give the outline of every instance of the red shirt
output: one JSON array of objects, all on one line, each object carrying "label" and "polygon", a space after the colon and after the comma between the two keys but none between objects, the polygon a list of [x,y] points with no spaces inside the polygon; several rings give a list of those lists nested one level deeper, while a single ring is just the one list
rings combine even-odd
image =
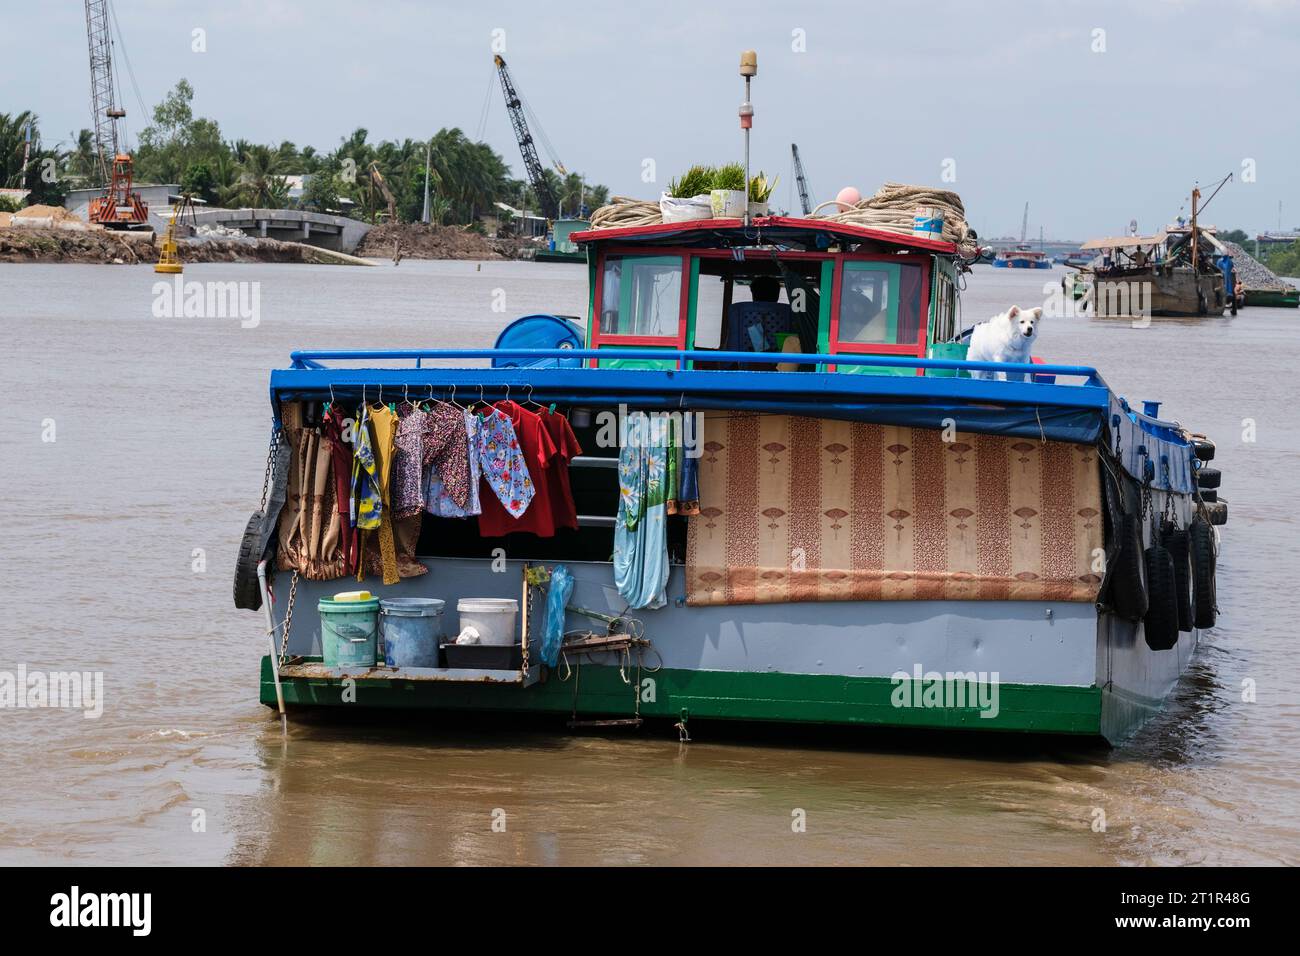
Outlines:
[{"label": "red shirt", "polygon": [[542,537],[554,536],[556,525],[552,512],[550,488],[551,480],[550,465],[558,450],[539,416],[523,408],[513,401],[496,402],[496,408],[510,417],[520,446],[520,450],[533,485],[534,495],[526,510],[518,519],[510,515],[483,479],[480,489],[481,513],[479,517],[479,533],[485,537],[497,537],[516,532],[530,532]]},{"label": "red shirt", "polygon": [[578,525],[576,509],[572,494],[568,469],[572,458],[584,454],[569,423],[565,416],[557,412],[542,412],[539,416],[557,449],[557,455],[552,459],[549,480],[550,504],[555,527],[577,529]]}]

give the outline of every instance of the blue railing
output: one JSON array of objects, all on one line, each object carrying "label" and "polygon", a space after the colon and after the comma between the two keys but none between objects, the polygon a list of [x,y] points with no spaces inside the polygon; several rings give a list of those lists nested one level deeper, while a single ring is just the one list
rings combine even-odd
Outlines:
[{"label": "blue railing", "polygon": [[1104,381],[1094,367],[1048,364],[1002,363],[889,355],[804,353],[771,353],[643,348],[595,349],[483,349],[316,350],[294,350],[290,357],[294,369],[322,369],[324,361],[362,361],[381,360],[414,361],[419,369],[423,360],[470,359],[617,359],[652,360],[674,362],[681,368],[687,362],[765,364],[799,364],[876,367],[952,371],[984,371],[1077,377],[1084,379],[1087,385],[1105,387]]}]

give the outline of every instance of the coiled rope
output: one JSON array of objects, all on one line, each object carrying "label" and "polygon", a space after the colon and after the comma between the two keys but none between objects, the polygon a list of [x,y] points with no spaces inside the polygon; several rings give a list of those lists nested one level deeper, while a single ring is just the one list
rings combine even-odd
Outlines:
[{"label": "coiled rope", "polygon": [[[822,217],[817,213],[826,206],[839,206],[834,200],[820,204],[809,218],[824,218],[828,221],[861,226],[912,236],[916,209],[923,207],[938,209],[943,213],[943,238],[957,245],[962,256],[970,260],[980,253],[975,235],[969,227],[961,199],[955,192],[930,187],[895,183],[886,183],[873,195],[861,200],[849,209]],[[592,214],[590,224],[592,230],[660,224],[663,220],[658,203],[617,196]]]},{"label": "coiled rope", "polygon": [[650,225],[663,223],[659,203],[651,201],[644,201],[621,196],[616,196],[611,199],[610,203],[597,209],[590,218],[590,228],[596,229]]},{"label": "coiled rope", "polygon": [[957,193],[930,187],[892,183],[885,183],[874,195],[861,200],[848,209],[825,218],[830,221],[912,235],[915,212],[920,207],[936,208],[944,213],[943,238],[958,245],[962,255],[968,259],[979,254],[978,246],[966,220],[963,203]]}]

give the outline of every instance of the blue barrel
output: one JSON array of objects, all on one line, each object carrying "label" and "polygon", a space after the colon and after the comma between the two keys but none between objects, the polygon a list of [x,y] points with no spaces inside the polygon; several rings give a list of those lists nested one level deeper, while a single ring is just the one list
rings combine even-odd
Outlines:
[{"label": "blue barrel", "polygon": [[443,636],[442,616],[445,605],[444,600],[428,598],[393,598],[380,601],[380,616],[385,662],[388,666],[433,668],[438,666],[438,655]]},{"label": "blue barrel", "polygon": [[361,601],[336,601],[330,598],[321,598],[318,603],[321,627],[323,662],[327,667],[374,667],[376,660],[379,602],[377,598]]}]

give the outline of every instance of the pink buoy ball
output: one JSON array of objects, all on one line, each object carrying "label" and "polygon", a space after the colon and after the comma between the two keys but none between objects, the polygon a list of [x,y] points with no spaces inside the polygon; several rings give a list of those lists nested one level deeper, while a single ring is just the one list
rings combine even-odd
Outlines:
[{"label": "pink buoy ball", "polygon": [[861,200],[861,194],[857,188],[850,186],[846,186],[840,190],[836,197],[836,201],[843,210],[848,210]]}]

